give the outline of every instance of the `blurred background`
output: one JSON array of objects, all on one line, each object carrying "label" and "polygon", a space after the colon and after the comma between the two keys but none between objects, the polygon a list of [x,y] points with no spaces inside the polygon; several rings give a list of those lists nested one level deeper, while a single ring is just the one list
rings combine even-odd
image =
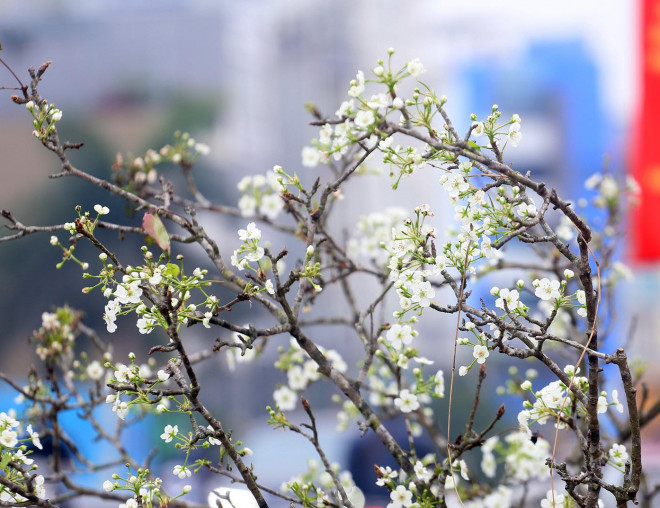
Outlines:
[{"label": "blurred background", "polygon": [[[108,179],[116,152],[138,155],[172,141],[174,130],[187,131],[211,148],[211,155],[198,161],[197,177],[203,188],[219,202],[236,206],[236,183],[244,176],[267,172],[275,163],[300,174],[314,171],[301,167],[300,149],[318,134],[302,105],[311,101],[329,117],[338,108],[358,68],[367,72],[394,46],[397,66],[418,56],[428,70],[422,80],[450,99],[447,108],[460,132],[468,128],[470,112],[485,117],[496,102],[506,118],[517,112],[522,118],[524,141],[507,155],[517,168],[523,168],[574,200],[584,195],[584,180],[597,171],[634,174],[643,186],[639,210],[629,218],[630,232],[619,255],[633,269],[634,279],[624,284],[618,306],[619,324],[611,340],[628,341],[632,356],[659,359],[660,297],[657,262],[660,257],[660,144],[654,139],[660,107],[653,92],[660,66],[660,2],[645,0],[622,2],[614,0],[557,1],[541,6],[537,2],[479,0],[468,2],[379,0],[316,2],[301,0],[190,0],[186,1],[4,0],[0,5],[0,38],[3,59],[27,82],[27,68],[51,59],[40,93],[65,112],[59,127],[65,139],[85,142],[85,148],[72,156],[76,166]],[[40,313],[64,301],[87,312],[86,321],[102,329],[102,295],[82,296],[80,270],[71,263],[56,272],[59,255],[44,234],[0,245],[0,320],[2,324],[0,370],[24,377],[33,358],[26,339],[40,324]],[[47,177],[58,170],[56,162],[32,135],[29,113],[9,101],[9,91],[0,94],[0,205],[25,224],[46,225],[73,220],[75,203],[89,210],[98,201],[121,213],[123,205],[81,182]],[[286,383],[284,375],[272,368],[273,350],[257,363],[240,367],[231,377],[223,358],[206,367],[224,385],[222,401],[209,401],[252,450],[270,449],[253,457],[260,480],[275,487],[298,472],[311,450],[290,434],[273,434],[265,425],[265,406],[272,403],[272,392],[254,380]],[[393,204],[411,207],[428,201],[441,219],[448,211],[438,190],[415,179],[392,194],[386,174],[349,191],[341,206],[339,226],[350,229],[360,216]],[[333,459],[348,465],[357,430],[353,424],[347,434],[335,434],[333,419],[327,425],[326,445]],[[138,337],[128,323],[112,337],[119,361],[130,351],[143,351],[159,337]],[[207,226],[228,242],[222,252],[232,253],[236,229],[246,221],[203,217]],[[659,468],[660,460],[653,451],[657,432],[649,428],[645,443],[645,468]],[[144,441],[137,432],[131,442],[144,453],[158,442]],[[645,379],[657,394],[660,372],[651,368]],[[448,371],[433,343],[424,351]],[[3,388],[0,410],[13,406],[12,395]],[[0,86],[15,86],[9,73],[0,68]],[[155,430],[164,426],[163,421],[149,421]],[[213,338],[199,336],[199,348]],[[131,222],[119,213],[109,219]],[[125,250],[137,263],[139,252]],[[340,350],[341,338],[328,341]]]}]

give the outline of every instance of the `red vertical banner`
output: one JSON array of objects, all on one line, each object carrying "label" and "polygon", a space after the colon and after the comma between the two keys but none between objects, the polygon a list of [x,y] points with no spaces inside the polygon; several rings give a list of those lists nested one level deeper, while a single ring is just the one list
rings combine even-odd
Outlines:
[{"label": "red vertical banner", "polygon": [[641,186],[640,202],[633,214],[633,261],[640,263],[660,261],[660,0],[641,0],[640,36],[640,53],[639,65],[641,90],[631,145],[632,151],[632,174]]}]

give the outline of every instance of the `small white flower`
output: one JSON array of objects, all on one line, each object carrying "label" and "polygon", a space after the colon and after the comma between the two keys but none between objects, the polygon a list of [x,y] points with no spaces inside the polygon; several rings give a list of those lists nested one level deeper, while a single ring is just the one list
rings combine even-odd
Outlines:
[{"label": "small white flower", "polygon": [[42,315],[42,327],[48,330],[54,330],[60,326],[60,324],[55,313],[51,313],[44,312]]},{"label": "small white flower", "polygon": [[459,376],[463,376],[467,375],[468,371],[468,368],[465,366],[460,366],[459,369]]},{"label": "small white flower", "polygon": [[519,290],[510,290],[505,288],[498,291],[499,298],[497,298],[496,303],[496,307],[505,310],[505,301],[507,309],[513,312],[521,306],[521,302],[519,300]]},{"label": "small white flower", "polygon": [[336,112],[335,115],[340,118],[342,118],[348,116],[354,108],[354,102],[351,98],[351,100],[342,102],[342,103],[339,108]]},{"label": "small white flower", "polygon": [[205,313],[204,314],[204,318],[202,321],[203,326],[206,328],[210,328],[210,320],[213,316],[213,313],[209,311]]},{"label": "small white flower", "polygon": [[622,404],[619,402],[618,397],[618,392],[615,388],[611,393],[613,402],[615,405],[616,409],[619,413],[623,413],[624,409]]},{"label": "small white flower", "polygon": [[355,98],[361,95],[365,88],[365,80],[363,71],[359,70],[356,76],[356,79],[351,82],[351,85],[348,91],[348,95]]},{"label": "small white flower", "polygon": [[517,147],[522,137],[522,133],[520,131],[521,126],[519,122],[515,122],[510,125],[508,136],[509,141],[513,147]]},{"label": "small white flower", "polygon": [[420,61],[418,57],[413,60],[408,62],[406,68],[410,75],[416,77],[426,71],[423,65]]},{"label": "small white flower", "polygon": [[161,434],[160,438],[164,440],[167,443],[171,443],[172,439],[176,437],[178,433],[178,427],[177,425],[171,426],[173,425],[166,425],[163,434]]},{"label": "small white flower", "polygon": [[431,480],[432,475],[430,471],[425,467],[421,461],[417,461],[414,466],[414,470],[417,477],[421,482],[427,482]]},{"label": "small white flower", "polygon": [[210,147],[207,145],[203,143],[196,143],[194,148],[197,153],[201,155],[208,155],[210,152]]},{"label": "small white flower", "polygon": [[473,126],[472,133],[474,136],[479,137],[486,135],[483,122],[475,122],[471,125]]},{"label": "small white flower", "polygon": [[402,389],[398,397],[394,399],[394,405],[403,413],[408,413],[414,411],[418,409],[420,405],[417,396],[406,389]]},{"label": "small white flower", "polygon": [[311,146],[304,146],[301,153],[302,161],[302,165],[306,167],[314,167],[318,165],[320,161],[321,157],[319,150]]},{"label": "small white flower", "polygon": [[29,423],[26,429],[28,434],[29,434],[31,439],[34,446],[40,449],[44,449],[40,441],[38,433],[33,431],[31,423],[30,425]]},{"label": "small white flower", "polygon": [[253,196],[249,195],[244,195],[239,199],[238,206],[243,217],[251,217],[256,215],[257,207],[257,200]]},{"label": "small white flower", "polygon": [[468,468],[467,463],[463,460],[458,461],[458,465],[460,468],[460,474],[463,479],[467,481],[469,481]]},{"label": "small white flower", "polygon": [[259,207],[259,212],[263,215],[265,215],[268,219],[272,220],[276,219],[284,207],[284,202],[279,194],[269,194],[262,197],[261,203]]},{"label": "small white flower", "polygon": [[112,492],[114,489],[115,488],[114,483],[109,480],[107,480],[103,482],[103,490],[107,492]]},{"label": "small white flower", "polygon": [[354,122],[356,126],[362,129],[366,129],[375,122],[375,117],[373,111],[368,110],[366,111],[360,111],[356,114]]},{"label": "small white flower", "polygon": [[304,390],[308,383],[308,379],[303,369],[300,365],[296,365],[287,370],[288,386],[293,390]]},{"label": "small white flower", "polygon": [[152,275],[149,279],[149,283],[153,285],[159,285],[162,280],[162,271],[161,267],[158,267],[153,270],[153,274]]},{"label": "small white flower", "polygon": [[54,246],[57,246],[59,242],[59,240],[56,235],[52,235],[50,238],[50,244]]},{"label": "small white flower", "polygon": [[137,321],[137,326],[141,334],[149,334],[155,328],[156,320],[150,317],[145,315]]},{"label": "small white flower", "polygon": [[182,480],[186,478],[187,477],[191,477],[191,471],[185,466],[180,465],[176,465],[173,469],[173,474],[177,476],[178,476],[178,478]]},{"label": "small white flower", "polygon": [[587,316],[587,312],[585,307],[586,303],[586,295],[584,290],[578,290],[576,293],[576,297],[579,304],[583,306],[577,310],[577,314],[582,317],[586,317]]},{"label": "small white flower", "polygon": [[546,498],[542,500],[540,504],[541,508],[559,508],[565,506],[565,494],[561,493],[553,492],[553,490],[549,490],[546,494]]},{"label": "small white flower", "polygon": [[296,393],[287,386],[283,386],[273,392],[273,398],[277,406],[283,411],[289,411],[295,409],[297,398]]},{"label": "small white flower", "polygon": [[143,290],[139,286],[140,281],[138,280],[128,283],[120,284],[115,290],[114,294],[118,302],[122,304],[140,303],[140,298],[142,294]]},{"label": "small white flower", "polygon": [[86,372],[89,378],[93,380],[99,380],[104,376],[105,371],[103,367],[100,362],[95,360],[90,363],[86,368]]},{"label": "small white flower", "polygon": [[536,289],[534,294],[539,298],[546,301],[552,299],[557,299],[561,297],[560,288],[560,283],[558,280],[554,280],[550,281],[547,277],[540,280],[536,279],[533,284]]},{"label": "small white flower", "polygon": [[406,489],[406,487],[402,485],[398,485],[397,488],[390,493],[390,496],[392,503],[387,504],[392,508],[407,508],[411,506],[412,502],[412,492]]},{"label": "small white flower", "polygon": [[158,370],[157,375],[158,379],[162,382],[164,382],[168,380],[170,376],[165,370]]},{"label": "small white flower", "polygon": [[94,210],[100,215],[105,215],[109,213],[109,208],[105,206],[99,205],[101,204],[98,204],[94,205]]},{"label": "small white flower", "polygon": [[442,370],[438,370],[434,378],[435,383],[434,392],[437,397],[442,398],[445,396],[444,389],[445,391],[444,382],[444,376]]},{"label": "small white flower", "polygon": [[11,448],[15,447],[18,443],[17,432],[13,431],[14,430],[4,429],[0,435],[0,445],[1,445],[7,448]]},{"label": "small white flower", "polygon": [[238,232],[239,239],[243,241],[251,240],[253,239],[258,241],[261,237],[261,232],[256,226],[255,222],[250,222],[245,229],[239,229]]},{"label": "small white flower", "polygon": [[628,454],[624,445],[614,443],[609,451],[609,456],[611,461],[617,466],[622,467],[628,459]]},{"label": "small white flower", "polygon": [[27,465],[30,465],[34,463],[34,460],[25,455],[21,449],[19,449],[14,452],[14,460],[19,461]]},{"label": "small white flower", "polygon": [[489,355],[489,351],[487,346],[483,345],[475,345],[473,351],[473,357],[477,359],[477,363],[481,364],[485,363],[486,359]]},{"label": "small white flower", "polygon": [[269,279],[265,282],[264,286],[268,293],[272,295],[276,294],[275,293],[274,285],[270,279]]},{"label": "small white flower", "polygon": [[612,201],[617,199],[619,195],[620,191],[619,186],[615,179],[611,175],[605,174],[600,184],[600,192],[603,197],[608,201]]}]

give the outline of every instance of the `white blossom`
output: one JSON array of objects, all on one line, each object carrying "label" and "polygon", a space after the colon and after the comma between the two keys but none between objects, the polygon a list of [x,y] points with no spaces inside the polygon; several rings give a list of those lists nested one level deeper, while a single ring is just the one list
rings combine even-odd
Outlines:
[{"label": "white blossom", "polygon": [[297,398],[296,393],[287,386],[282,386],[273,392],[273,397],[276,404],[283,411],[289,411],[295,409]]},{"label": "white blossom", "polygon": [[406,389],[403,389],[399,394],[399,396],[394,399],[394,405],[403,413],[408,413],[414,411],[418,409],[420,405],[417,396]]},{"label": "white blossom", "polygon": [[420,61],[418,57],[413,60],[408,62],[406,68],[410,75],[416,77],[426,71],[423,65]]}]

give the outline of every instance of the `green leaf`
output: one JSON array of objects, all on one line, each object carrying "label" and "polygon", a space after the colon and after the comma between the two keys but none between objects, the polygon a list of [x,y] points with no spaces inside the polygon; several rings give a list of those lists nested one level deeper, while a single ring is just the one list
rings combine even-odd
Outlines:
[{"label": "green leaf", "polygon": [[0,469],[5,470],[8,464],[12,459],[12,454],[8,452],[2,454],[2,456],[0,460]]},{"label": "green leaf", "polygon": [[159,247],[163,250],[169,252],[170,248],[170,240],[169,235],[162,221],[159,216],[148,211],[143,217],[142,226],[144,233],[154,240]]},{"label": "green leaf", "polygon": [[470,141],[467,142],[469,146],[470,146],[475,149],[475,150],[479,152],[481,151],[481,147],[475,142],[470,140]]},{"label": "green leaf", "polygon": [[178,278],[180,271],[180,269],[178,265],[170,263],[168,263],[165,268],[162,272],[162,274],[168,277],[174,278]]}]

